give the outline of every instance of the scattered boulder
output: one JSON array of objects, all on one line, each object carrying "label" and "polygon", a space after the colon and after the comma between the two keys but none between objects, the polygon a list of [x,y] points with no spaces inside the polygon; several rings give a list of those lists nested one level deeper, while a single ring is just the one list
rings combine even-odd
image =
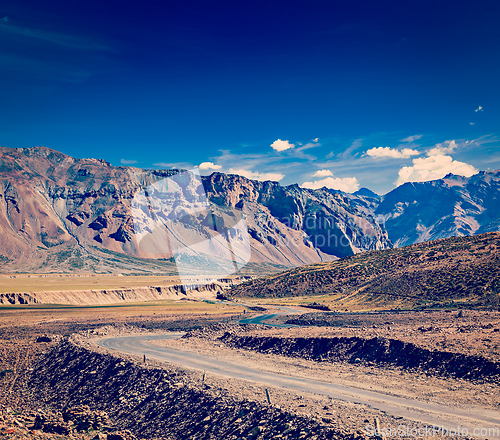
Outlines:
[{"label": "scattered boulder", "polygon": [[87,405],[80,405],[80,406],[69,408],[63,411],[63,417],[64,421],[74,423],[76,431],[85,431],[89,429],[92,429],[96,430],[107,424],[109,417],[106,412],[96,410],[92,411]]},{"label": "scattered boulder", "polygon": [[63,435],[68,435],[71,431],[71,427],[60,416],[54,415],[44,415],[38,414],[35,419],[33,426],[31,429],[36,430],[40,430],[44,432],[49,433]]},{"label": "scattered boulder", "polygon": [[37,337],[36,342],[37,343],[48,343],[52,342],[52,339],[48,336],[45,335]]}]

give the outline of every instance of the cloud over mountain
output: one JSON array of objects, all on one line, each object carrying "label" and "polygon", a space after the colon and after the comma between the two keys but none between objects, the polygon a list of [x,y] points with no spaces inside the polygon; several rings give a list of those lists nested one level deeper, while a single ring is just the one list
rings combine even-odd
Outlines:
[{"label": "cloud over mountain", "polygon": [[221,165],[217,165],[212,162],[202,162],[199,166],[199,170],[218,170],[222,168],[222,166]]},{"label": "cloud over mountain", "polygon": [[457,148],[457,144],[452,140],[439,144],[427,151],[427,157],[417,158],[413,159],[413,165],[402,167],[399,171],[398,178],[394,184],[399,185],[408,182],[423,182],[442,178],[449,173],[469,177],[479,172],[475,167],[466,163],[455,160],[447,154],[452,152]]},{"label": "cloud over mountain", "polygon": [[325,170],[320,170],[316,171],[313,175],[313,177],[322,177],[333,176],[333,173],[329,170],[323,169]]},{"label": "cloud over mountain", "polygon": [[313,182],[305,182],[301,185],[303,188],[314,189],[319,189],[325,187],[331,189],[339,190],[344,192],[351,193],[357,191],[360,187],[358,180],[354,177],[337,178],[332,176]]},{"label": "cloud over mountain", "polygon": [[278,181],[282,180],[285,176],[284,174],[271,172],[255,172],[250,170],[242,169],[237,169],[231,168],[228,173],[240,175],[246,177],[250,179],[261,181]]}]

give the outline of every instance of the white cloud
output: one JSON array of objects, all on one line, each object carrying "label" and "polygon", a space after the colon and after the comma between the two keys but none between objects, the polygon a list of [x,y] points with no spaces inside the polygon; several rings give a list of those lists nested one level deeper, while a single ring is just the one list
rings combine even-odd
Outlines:
[{"label": "white cloud", "polygon": [[298,145],[302,145],[294,151],[303,151],[309,149],[315,148],[320,146],[320,144],[316,143],[307,143],[304,145],[300,144]]},{"label": "white cloud", "polygon": [[453,160],[451,156],[443,155],[435,155],[423,158],[417,158],[413,160],[413,166],[402,167],[399,172],[399,176],[395,184],[400,185],[407,182],[421,182],[439,179],[444,177],[449,173],[470,177],[479,171],[471,165],[459,161]]},{"label": "white cloud", "polygon": [[475,123],[474,122],[470,122],[470,125],[475,125]]},{"label": "white cloud", "polygon": [[378,158],[387,157],[401,159],[407,159],[412,156],[421,154],[417,151],[409,148],[405,148],[401,150],[393,149],[389,147],[375,147],[377,148],[372,148],[366,151],[366,154],[372,157]]},{"label": "white cloud", "polygon": [[290,149],[291,149],[296,145],[291,143],[287,140],[283,140],[279,139],[275,141],[270,145],[275,151],[284,151]]},{"label": "white cloud", "polygon": [[318,181],[312,182],[304,182],[301,186],[304,188],[315,189],[319,189],[325,187],[332,189],[339,190],[348,193],[352,193],[358,190],[360,186],[359,183],[355,177],[338,178],[334,177],[325,177],[327,178]]},{"label": "white cloud", "polygon": [[276,173],[272,172],[264,173],[255,172],[250,170],[230,168],[229,171],[230,174],[235,174],[243,176],[253,180],[265,181],[269,180],[274,181],[279,181],[281,180],[286,176],[280,173]]},{"label": "white cloud", "polygon": [[322,177],[333,176],[333,173],[329,170],[323,169],[325,170],[319,170],[314,173],[312,177]]},{"label": "white cloud", "polygon": [[315,138],[311,141],[316,142],[320,141],[319,140],[319,138]]},{"label": "white cloud", "polygon": [[126,165],[136,164],[139,161],[135,160],[132,160],[122,159],[121,158],[120,163]]},{"label": "white cloud", "polygon": [[399,141],[401,142],[410,143],[415,141],[416,140],[420,139],[423,136],[421,135],[413,135],[415,136],[410,136]]},{"label": "white cloud", "polygon": [[426,152],[427,157],[415,158],[412,166],[407,166],[400,169],[398,178],[395,184],[400,185],[407,182],[421,182],[439,179],[450,173],[469,177],[479,172],[475,167],[466,163],[455,160],[448,154],[453,152],[458,146],[454,140],[450,140],[437,144]]},{"label": "white cloud", "polygon": [[434,147],[427,151],[427,155],[430,156],[448,154],[453,152],[457,147],[457,145],[454,140],[450,140],[452,141],[444,141],[446,142],[436,144]]},{"label": "white cloud", "polygon": [[222,168],[222,166],[221,165],[217,165],[212,162],[204,162],[199,165],[199,169],[202,170],[218,170]]},{"label": "white cloud", "polygon": [[479,106],[478,109],[475,110],[475,112],[482,112],[483,111],[483,107],[481,106]]}]

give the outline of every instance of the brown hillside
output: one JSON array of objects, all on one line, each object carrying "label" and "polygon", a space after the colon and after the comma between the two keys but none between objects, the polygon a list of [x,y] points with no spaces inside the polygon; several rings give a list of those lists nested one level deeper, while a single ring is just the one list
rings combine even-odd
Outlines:
[{"label": "brown hillside", "polygon": [[382,251],[371,251],[332,262],[315,264],[298,268],[275,275],[245,283],[235,287],[230,292],[232,296],[261,297],[288,297],[292,296],[333,294],[344,300],[357,298],[357,302],[378,303],[404,300],[407,304],[418,305],[430,301],[460,301],[467,298],[482,299],[482,304],[498,305],[500,293],[500,233],[493,232],[476,236],[452,238],[411,245],[406,247]]}]

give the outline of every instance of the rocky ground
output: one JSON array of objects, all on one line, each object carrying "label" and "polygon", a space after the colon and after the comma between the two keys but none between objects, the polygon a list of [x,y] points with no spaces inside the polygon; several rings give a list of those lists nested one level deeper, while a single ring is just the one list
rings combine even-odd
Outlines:
[{"label": "rocky ground", "polygon": [[87,406],[77,405],[59,410],[43,403],[40,399],[34,398],[32,389],[34,378],[37,374],[34,367],[37,361],[52,349],[61,340],[61,336],[53,336],[41,335],[36,337],[24,339],[16,338],[1,341],[0,374],[0,436],[15,439],[60,439],[71,438],[77,440],[103,439],[112,440],[133,440],[137,438],[130,432],[120,431],[108,425],[109,418],[106,412],[98,410],[92,410]]},{"label": "rocky ground", "polygon": [[[338,383],[383,393],[464,408],[487,408],[495,413],[500,410],[498,331],[500,314],[491,312],[457,312],[437,312],[418,314],[383,314],[369,315],[347,314],[335,317],[337,327],[273,328],[258,326],[217,325],[188,332],[183,339],[155,342],[183,349],[240,362],[246,365],[272,372],[285,372],[289,375]],[[335,414],[334,421],[352,430],[361,429],[365,419],[371,420],[375,416],[364,408],[354,407],[335,401],[325,410],[323,401],[316,396],[308,396],[304,408],[296,397],[279,396],[277,401],[287,409],[300,411],[304,409],[320,418]],[[443,333],[448,338],[450,351],[442,348]],[[384,423],[391,425],[395,420],[385,419]],[[463,339],[464,333],[459,330],[464,328],[468,330]],[[344,320],[344,326],[340,328],[339,320]],[[466,342],[468,335],[471,339],[470,346]],[[452,342],[454,334],[457,339]]]},{"label": "rocky ground", "polygon": [[[56,407],[33,394],[33,383],[38,378],[47,379],[46,375],[36,370],[36,363],[51,351],[66,337],[76,332],[95,332],[101,334],[117,327],[126,332],[143,331],[146,327],[163,330],[184,330],[212,324],[228,318],[215,315],[156,314],[146,310],[140,313],[125,312],[118,314],[111,314],[105,311],[81,310],[63,312],[56,310],[17,310],[13,308],[0,311],[0,436],[15,439],[54,439],[65,438],[86,439],[131,440],[137,438],[130,432],[124,432],[100,422],[99,418],[106,419],[107,413],[102,413],[97,407],[81,407],[79,401],[68,407]],[[81,412],[83,408],[84,417],[76,418],[68,417],[68,411]],[[87,427],[89,420],[94,422]]]},{"label": "rocky ground", "polygon": [[199,373],[192,373],[176,367],[148,362],[147,364],[123,356],[117,357],[95,349],[89,350],[82,341],[69,341],[65,340],[41,358],[35,369],[39,376],[32,381],[33,392],[42,400],[53,407],[62,408],[66,405],[83,404],[106,411],[113,427],[133,431],[139,438],[186,439],[204,438],[208,439],[271,438],[310,438],[319,439],[360,437],[360,435],[327,424],[308,415],[297,414],[260,400],[235,396],[231,389],[216,380],[203,380]]},{"label": "rocky ground", "polygon": [[[251,392],[235,393],[234,385],[215,377],[201,378],[199,374],[190,373],[181,369],[116,355],[107,354],[89,345],[89,338],[122,333],[136,333],[163,331],[167,328],[175,330],[188,330],[210,325],[214,322],[228,320],[228,316],[171,316],[167,319],[148,315],[123,317],[119,322],[113,323],[101,316],[59,317],[24,314],[24,322],[19,319],[19,315],[11,312],[3,314],[0,327],[0,436],[23,439],[61,438],[123,440],[128,439],[175,439],[304,438],[326,439],[333,438],[362,438],[361,434],[335,422],[328,401],[324,402],[324,418],[308,413],[306,404],[297,404],[303,411],[290,411],[276,404],[268,405],[263,387],[245,386]],[[76,331],[79,335],[69,338]]]},{"label": "rocky ground", "polygon": [[[367,437],[366,426],[375,424],[376,418],[382,426],[393,427],[403,422],[408,428],[423,426],[417,422],[398,419],[363,405],[356,405],[324,396],[302,393],[201,373],[105,351],[94,346],[94,338],[111,335],[184,330],[188,332],[184,338],[165,342],[176,347],[238,361],[268,371],[276,371],[300,377],[325,380],[374,391],[465,408],[484,408],[493,412],[500,409],[500,382],[485,370],[475,376],[457,377],[449,372],[426,368],[426,364],[409,368],[392,361],[381,362],[363,357],[358,341],[373,341],[388,349],[385,341],[393,340],[435,355],[445,352],[487,362],[497,367],[499,363],[500,314],[496,312],[459,311],[370,314],[343,314],[315,313],[276,319],[301,323],[301,327],[279,328],[234,325],[227,315],[157,315],[153,312],[110,317],[103,313],[62,316],[50,311],[21,317],[14,312],[0,313],[0,437],[26,439],[44,438],[105,439],[212,439],[337,438],[362,439]],[[339,341],[350,345],[339,353]],[[333,349],[325,341],[338,344]],[[306,325],[320,322],[322,327]]]},{"label": "rocky ground", "polygon": [[[443,351],[472,356],[480,356],[494,362],[500,362],[500,311],[447,310],[449,311],[425,311],[373,313],[354,313],[344,314],[319,312],[304,314],[287,319],[286,323],[300,326],[305,328],[316,327],[322,327],[313,331],[317,334],[323,334],[329,337],[340,336],[352,337],[396,339],[408,343],[412,343],[418,346],[431,351]],[[296,334],[301,333],[301,330],[296,330]]]},{"label": "rocky ground", "polygon": [[[328,420],[320,421],[309,415],[290,412],[251,396],[247,398],[233,395],[232,390],[214,378],[203,380],[197,375],[178,368],[161,365],[145,364],[123,356],[113,356],[87,349],[81,338],[75,342],[64,338],[55,338],[50,342],[44,337],[32,351],[32,362],[15,362],[17,380],[3,380],[3,409],[0,415],[0,435],[22,439],[56,439],[60,438],[121,440],[144,439],[186,439],[205,438],[209,439],[268,438],[308,438],[321,439],[362,437],[344,428],[329,426]],[[98,335],[112,334],[113,325],[94,332]],[[20,351],[10,348],[9,352],[17,359]]]}]

